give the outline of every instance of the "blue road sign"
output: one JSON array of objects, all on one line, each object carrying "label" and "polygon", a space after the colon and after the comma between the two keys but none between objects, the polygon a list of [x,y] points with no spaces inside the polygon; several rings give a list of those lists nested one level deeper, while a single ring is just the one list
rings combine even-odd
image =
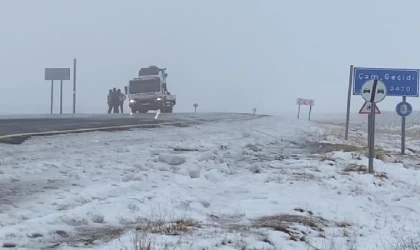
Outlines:
[{"label": "blue road sign", "polygon": [[396,109],[396,113],[400,116],[404,116],[402,117],[409,116],[412,112],[412,105],[407,102],[401,102],[397,104]]},{"label": "blue road sign", "polygon": [[419,69],[401,69],[379,68],[369,68],[355,67],[353,74],[353,95],[361,95],[361,88],[364,83],[369,80],[373,79],[377,79],[385,83],[387,90],[387,96],[400,96],[415,97],[419,97]]}]

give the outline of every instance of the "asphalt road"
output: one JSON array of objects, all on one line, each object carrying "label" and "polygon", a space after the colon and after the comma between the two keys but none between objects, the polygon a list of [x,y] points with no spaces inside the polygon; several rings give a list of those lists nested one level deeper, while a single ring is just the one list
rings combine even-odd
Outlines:
[{"label": "asphalt road", "polygon": [[171,124],[175,126],[186,126],[190,124],[229,119],[234,119],[249,118],[250,115],[244,114],[215,113],[191,114],[184,113],[160,114],[156,120],[154,112],[146,114],[138,114],[131,116],[127,114],[115,114],[105,115],[101,114],[71,115],[43,115],[21,116],[0,116],[0,143],[20,144],[31,136],[38,136],[65,133],[86,132],[86,131],[105,130],[111,131],[116,130],[127,129],[135,127],[156,127],[165,124]]},{"label": "asphalt road", "polygon": [[128,118],[113,119],[95,118],[43,118],[21,119],[14,119],[0,120],[0,136],[11,135],[15,134],[38,133],[54,131],[64,131],[82,129],[90,129],[104,127],[111,127],[128,125],[151,124],[157,124],[162,122],[165,120],[159,120],[144,118]]}]

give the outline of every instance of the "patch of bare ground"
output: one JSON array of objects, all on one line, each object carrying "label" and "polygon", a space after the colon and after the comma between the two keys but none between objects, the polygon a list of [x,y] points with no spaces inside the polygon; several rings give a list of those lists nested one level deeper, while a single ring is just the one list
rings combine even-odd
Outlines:
[{"label": "patch of bare ground", "polygon": [[140,248],[134,248],[139,250],[148,249],[155,249],[153,248],[147,248],[151,243],[151,239],[150,235],[159,235],[180,236],[190,233],[193,229],[201,227],[200,223],[192,219],[185,214],[180,216],[159,211],[153,210],[152,214],[146,218],[140,217],[136,218],[133,220],[120,219],[121,226],[115,227],[107,225],[76,227],[71,233],[61,230],[59,230],[53,234],[53,239],[46,244],[42,244],[47,248],[53,248],[64,244],[75,247],[85,247],[91,245],[102,244],[119,238],[128,232],[135,231],[135,239],[132,240],[143,246]]},{"label": "patch of bare ground", "polygon": [[[419,139],[420,137],[420,129],[416,128],[415,129],[411,128],[411,129],[407,127],[406,130],[405,134],[407,138],[415,139]],[[400,136],[401,134],[401,128],[395,129],[390,129],[378,128],[377,131],[378,132],[382,134]]]},{"label": "patch of bare ground", "polygon": [[[367,167],[363,165],[353,164],[349,164],[342,169],[342,173],[344,174],[348,174],[352,172],[358,173],[361,174],[366,174],[368,173],[368,169]],[[384,172],[374,172],[374,176],[383,180],[388,179],[387,174]]]},{"label": "patch of bare ground", "polygon": [[296,208],[293,210],[304,214],[281,214],[269,216],[263,216],[252,221],[252,228],[268,228],[286,234],[289,240],[301,242],[316,250],[317,248],[311,245],[311,241],[315,238],[328,241],[325,230],[328,228],[337,228],[342,230],[344,239],[348,235],[351,230],[351,223],[339,221],[328,220],[319,216],[314,216],[314,212],[300,208]]},{"label": "patch of bare ground", "polygon": [[311,153],[316,154],[323,154],[335,151],[352,152],[361,152],[361,153],[366,151],[366,148],[358,146],[351,145],[345,144],[337,144],[321,142],[311,142],[306,144],[306,146],[310,151]]},{"label": "patch of bare ground", "polygon": [[[123,244],[121,250],[152,250],[159,249],[170,250],[185,249],[181,247],[183,237],[191,236],[194,229],[201,228],[201,224],[197,221],[185,215],[179,216],[172,215],[168,216],[165,212],[159,211],[157,214],[155,210],[148,218],[138,218],[133,222],[126,224],[129,225],[135,225],[135,228],[130,246],[127,246]],[[156,236],[163,236],[161,235],[174,236],[178,239],[175,241],[169,240],[163,243],[156,241]],[[193,242],[189,244],[191,246],[187,249],[191,249]]]},{"label": "patch of bare ground", "polygon": [[123,228],[111,227],[101,227],[99,228],[80,228],[78,235],[79,236],[77,241],[83,243],[83,245],[91,245],[95,243],[95,241],[100,241],[105,242],[113,240],[121,236],[125,231]]},{"label": "patch of bare ground", "polygon": [[289,177],[293,180],[298,181],[315,181],[320,179],[314,174],[309,172],[293,172],[291,176]]},{"label": "patch of bare ground", "polygon": [[[77,227],[71,234],[63,230],[58,230],[52,233],[52,239],[47,242],[42,243],[44,249],[52,249],[64,244],[73,247],[85,247],[99,243],[109,242],[118,238],[125,233],[125,229],[120,227],[104,226],[100,226],[96,227]],[[33,247],[43,241],[34,242],[33,246],[29,245],[28,247]],[[33,249],[38,249],[37,247]]]},{"label": "patch of bare ground", "polygon": [[338,127],[343,128],[341,127],[345,126],[345,122],[336,120],[315,120],[312,122],[322,125],[324,124],[325,125]]},{"label": "patch of bare ground", "polygon": [[[375,158],[384,162],[401,163],[401,161],[397,159],[395,159],[395,153],[388,151],[386,151],[382,149],[376,149],[375,152]],[[368,152],[366,152],[365,156],[368,157],[369,157]]]},{"label": "patch of bare ground", "polygon": [[288,170],[281,170],[279,174],[277,175],[271,176],[266,179],[266,183],[267,182],[286,183],[291,181],[304,182],[320,181],[322,179],[309,171],[313,171],[317,172],[319,170],[315,169],[310,168],[312,169],[307,169],[307,171],[303,170],[292,170],[294,171]]},{"label": "patch of bare ground", "polygon": [[179,235],[187,233],[191,231],[192,229],[201,227],[200,223],[187,215],[187,211],[181,214],[176,214],[172,212],[168,212],[167,208],[161,208],[160,206],[151,210],[150,215],[143,217],[139,217],[132,219],[120,218],[120,224],[124,225],[125,228],[135,229],[139,233],[146,233],[168,235]]},{"label": "patch of bare ground", "polygon": [[[322,143],[318,142],[313,142],[307,146],[311,148],[311,153],[316,154],[322,154],[325,156],[320,160],[323,161],[329,160],[334,161],[331,159],[329,159],[328,154],[329,153],[336,151],[348,152],[355,153],[354,159],[360,159],[360,155],[367,157],[369,157],[369,153],[367,148],[358,146],[343,144]],[[378,147],[376,147],[375,152],[375,158],[384,162],[389,162],[398,163],[394,156],[393,158],[393,153]],[[407,150],[411,151],[410,149]]]},{"label": "patch of bare ground", "polygon": [[[418,129],[414,130],[406,130],[406,137],[408,137],[418,139],[420,138],[420,130]],[[402,131],[398,131],[398,134],[402,133],[400,132]]]},{"label": "patch of bare ground", "polygon": [[141,221],[140,220],[136,227],[136,231],[148,232],[151,233],[156,234],[175,235],[179,235],[187,233],[191,231],[192,229],[200,227],[200,225],[197,221],[190,219],[186,219],[164,220],[154,220],[146,219]]},{"label": "patch of bare ground", "polygon": [[[307,210],[307,214],[303,215],[289,214],[282,214],[270,216],[265,216],[258,218],[254,220],[252,226],[259,228],[268,228],[285,233],[289,238],[290,240],[303,242],[308,243],[308,237],[316,237],[325,238],[324,232],[324,228],[331,227],[342,228],[346,228],[351,226],[351,224],[346,222],[337,222],[325,219],[319,216],[314,216],[312,212],[308,211]],[[294,210],[301,212],[306,212],[302,209],[298,208]]]}]

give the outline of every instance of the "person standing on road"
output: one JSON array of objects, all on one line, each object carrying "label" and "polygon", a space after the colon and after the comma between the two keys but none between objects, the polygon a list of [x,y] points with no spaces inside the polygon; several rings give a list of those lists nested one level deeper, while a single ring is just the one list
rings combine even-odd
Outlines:
[{"label": "person standing on road", "polygon": [[120,91],[122,90],[120,89],[117,90],[117,91],[119,94],[119,105],[121,113],[125,113],[123,111],[124,102],[126,99],[126,95]]},{"label": "person standing on road", "polygon": [[110,89],[107,97],[108,111],[108,113],[112,113],[111,112],[113,108],[112,99],[112,89]]},{"label": "person standing on road", "polygon": [[112,93],[112,103],[114,112],[112,113],[119,113],[119,105],[120,101],[119,100],[120,98],[118,93],[116,89],[117,88],[113,88]]}]

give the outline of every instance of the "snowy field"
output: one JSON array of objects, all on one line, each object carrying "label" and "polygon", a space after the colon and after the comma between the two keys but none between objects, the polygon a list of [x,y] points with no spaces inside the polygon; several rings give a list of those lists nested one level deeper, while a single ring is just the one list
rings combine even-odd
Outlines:
[{"label": "snowy field", "polygon": [[353,123],[349,142],[342,141],[344,131],[341,122],[310,122],[291,118],[266,117],[249,120],[215,122],[196,126],[178,128],[142,129],[120,132],[102,132],[33,138],[20,145],[0,145],[0,246],[21,249],[95,249],[99,250],[182,249],[204,250],[219,249],[297,249],[360,250],[413,249],[395,247],[418,238],[420,218],[420,176],[417,164],[419,160],[415,152],[420,149],[420,141],[413,137],[408,141],[409,155],[403,158],[395,152],[399,147],[398,135],[378,132],[378,158],[375,162],[375,175],[366,174],[365,132],[363,125]]},{"label": "snowy field", "polygon": [[[375,117],[375,138],[376,144],[379,144],[381,148],[385,148],[389,151],[396,152],[400,152],[401,144],[401,118],[394,112],[385,111]],[[420,112],[416,111],[406,118],[406,147],[413,153],[420,153]],[[345,113],[340,115],[334,114],[328,114],[320,115],[313,121],[318,125],[320,125],[326,128],[326,133],[333,134],[336,138],[343,139],[345,132]],[[357,142],[358,145],[367,145],[367,115],[352,114],[350,118],[349,133],[352,142]]]},{"label": "snowy field", "polygon": [[[380,130],[385,131],[400,132],[401,128],[401,117],[396,114],[396,112],[386,111],[382,111],[382,113],[375,116],[376,122],[376,128]],[[345,125],[346,114],[345,113],[341,114],[317,114],[313,120],[316,121],[327,121],[334,124]],[[359,129],[363,129],[367,128],[367,115],[361,115],[356,113],[352,113],[350,117],[350,122],[353,126],[353,128]],[[420,111],[414,111],[410,116],[406,117],[406,126],[411,130],[416,130],[420,132]]]}]

